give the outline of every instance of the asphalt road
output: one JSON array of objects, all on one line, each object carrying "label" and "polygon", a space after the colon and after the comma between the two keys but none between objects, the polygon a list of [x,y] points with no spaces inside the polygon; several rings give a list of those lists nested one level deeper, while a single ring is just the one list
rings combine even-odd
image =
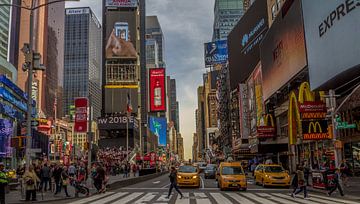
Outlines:
[{"label": "asphalt road", "polygon": [[110,191],[104,194],[95,195],[90,197],[77,200],[66,201],[57,203],[84,204],[124,204],[128,203],[135,204],[163,204],[167,203],[174,204],[231,204],[235,203],[248,204],[345,204],[358,204],[360,201],[350,200],[346,200],[340,197],[336,194],[332,197],[328,197],[323,194],[309,193],[310,198],[305,200],[302,193],[295,198],[290,197],[291,189],[281,188],[265,188],[254,185],[252,179],[248,179],[248,189],[246,192],[240,191],[220,191],[217,187],[216,179],[204,179],[203,175],[201,176],[202,180],[200,189],[184,188],[180,188],[184,195],[182,200],[174,190],[169,200],[166,197],[168,192],[169,182],[168,174],[163,176],[150,180],[119,189]]}]

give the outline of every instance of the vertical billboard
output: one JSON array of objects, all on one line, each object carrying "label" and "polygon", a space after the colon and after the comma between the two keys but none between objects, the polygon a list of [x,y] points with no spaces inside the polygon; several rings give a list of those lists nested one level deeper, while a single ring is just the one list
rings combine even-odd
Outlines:
[{"label": "vertical billboard", "polygon": [[106,5],[104,6],[109,7],[137,7],[138,3],[138,0],[104,0],[106,1]]},{"label": "vertical billboard", "polygon": [[8,155],[11,153],[10,144],[10,139],[13,133],[13,125],[11,121],[6,119],[0,119],[0,157],[3,157]]},{"label": "vertical billboard", "polygon": [[204,48],[205,66],[208,67],[212,66],[216,64],[224,64],[227,62],[228,58],[228,49],[227,40],[218,40],[220,41],[216,41],[207,43],[204,44]]},{"label": "vertical billboard", "polygon": [[87,131],[87,119],[88,103],[88,99],[83,97],[81,98],[76,98],[75,101],[75,118],[74,131],[78,133],[86,133]]},{"label": "vertical billboard", "polygon": [[159,140],[158,142],[159,146],[166,146],[167,142],[167,122],[166,118],[162,117],[150,117],[149,120],[150,125],[149,123],[150,130],[153,134],[157,136]]},{"label": "vertical billboard", "polygon": [[[294,1],[286,7],[283,7],[283,11],[279,13],[261,44],[260,45],[260,51],[263,76],[263,90],[264,100],[266,100],[295,76],[307,65],[306,56],[304,34],[303,24],[301,14],[301,10],[300,1]],[[316,57],[319,53],[315,53]]]},{"label": "vertical billboard", "polygon": [[137,36],[136,17],[136,11],[127,11],[107,10],[105,15],[106,21],[106,32],[105,36],[106,40],[105,49],[105,56],[106,60],[117,59],[136,59],[137,57],[136,36]]},{"label": "vertical billboard", "polygon": [[165,83],[165,69],[163,68],[151,68],[153,69],[149,69],[149,83],[150,111],[153,112],[159,112],[166,111],[166,103],[165,96],[166,98]]},{"label": "vertical billboard", "polygon": [[302,0],[302,15],[304,19],[304,24],[306,43],[310,83],[311,89],[329,89],[336,88],[358,76],[360,71],[359,67],[360,63],[359,52],[360,54],[360,40],[359,36],[360,30],[360,0],[315,0]]},{"label": "vertical billboard", "polygon": [[257,122],[257,126],[259,126],[263,117],[265,110],[263,97],[262,84],[262,72],[260,62],[257,67],[255,69],[253,74],[255,89],[256,108],[256,114]]}]

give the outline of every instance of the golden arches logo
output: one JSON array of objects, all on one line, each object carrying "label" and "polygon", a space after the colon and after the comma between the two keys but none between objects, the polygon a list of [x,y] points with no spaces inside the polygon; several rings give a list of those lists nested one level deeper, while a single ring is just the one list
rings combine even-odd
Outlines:
[{"label": "golden arches logo", "polygon": [[314,101],[315,99],[315,92],[313,92],[310,90],[310,86],[308,82],[304,82],[300,85],[299,92],[298,100],[300,103],[304,103],[304,101]]},{"label": "golden arches logo", "polygon": [[317,133],[317,130],[319,130],[318,134],[319,133],[322,133],[322,128],[319,122],[310,122],[309,125],[308,133]]},{"label": "golden arches logo", "polygon": [[[270,114],[266,114],[265,117],[264,122],[265,126],[268,126],[275,127],[274,119],[272,115]],[[269,119],[271,123],[270,124],[269,126]]]}]

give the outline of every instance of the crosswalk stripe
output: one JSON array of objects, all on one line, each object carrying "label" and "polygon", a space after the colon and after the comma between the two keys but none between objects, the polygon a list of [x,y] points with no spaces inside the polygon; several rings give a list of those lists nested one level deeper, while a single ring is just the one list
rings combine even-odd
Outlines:
[{"label": "crosswalk stripe", "polygon": [[108,202],[112,201],[121,197],[129,193],[125,192],[120,192],[115,194],[100,200],[96,201],[95,201],[89,204],[104,204]]},{"label": "crosswalk stripe", "polygon": [[148,202],[152,200],[158,193],[147,193],[147,194],[135,202],[135,204],[143,204],[144,202]]},{"label": "crosswalk stripe", "polygon": [[206,198],[208,197],[204,194],[206,193],[194,193],[195,197]]},{"label": "crosswalk stripe", "polygon": [[255,204],[254,202],[248,199],[243,197],[240,195],[236,193],[228,193],[226,194],[233,198],[237,201],[242,204]]},{"label": "crosswalk stripe", "polygon": [[87,198],[72,202],[69,204],[83,204],[88,203],[95,200],[108,196],[114,194],[114,192],[107,192],[103,194],[100,194],[93,196]]},{"label": "crosswalk stripe", "polygon": [[177,198],[175,203],[178,204],[190,204],[190,200],[189,193],[183,193],[183,197],[185,198],[181,199],[179,198],[181,197],[178,193]]},{"label": "crosswalk stripe", "polygon": [[112,203],[113,204],[124,204],[130,202],[132,200],[133,200],[138,197],[142,195],[144,193],[133,193],[123,198]]},{"label": "crosswalk stripe", "polygon": [[346,200],[339,199],[335,198],[322,196],[318,195],[312,195],[310,196],[315,197],[328,200],[339,202],[349,204],[359,204],[359,202],[357,202]]},{"label": "crosswalk stripe", "polygon": [[168,202],[171,198],[173,196],[170,196],[168,200],[166,197],[167,197],[167,194],[164,194],[160,196],[157,200],[159,202]]},{"label": "crosswalk stripe", "polygon": [[194,193],[194,195],[196,199],[196,203],[199,204],[208,204],[212,202],[208,199],[208,198],[205,193]]},{"label": "crosswalk stripe", "polygon": [[256,194],[248,193],[243,193],[242,195],[250,199],[255,200],[258,202],[262,203],[271,204],[277,204],[271,201],[260,197],[255,195]]},{"label": "crosswalk stripe", "polygon": [[308,200],[314,201],[322,203],[331,204],[338,204],[338,202],[333,202],[329,200],[324,200],[322,197],[321,199],[313,197],[309,197]]},{"label": "crosswalk stripe", "polygon": [[268,199],[278,202],[285,204],[298,204],[298,203],[291,201],[287,199],[285,199],[278,197],[274,197],[273,195],[265,193],[258,193],[256,194],[262,197],[266,197],[264,198]]},{"label": "crosswalk stripe", "polygon": [[232,202],[225,197],[220,193],[210,193],[210,194],[216,201],[217,202],[223,204],[232,204]]},{"label": "crosswalk stripe", "polygon": [[[296,202],[306,204],[319,204],[318,202],[314,202],[309,200],[300,199],[296,199]],[[279,193],[273,193],[272,195],[279,197],[285,198],[286,199],[290,197],[291,199],[290,195],[286,195]]]}]

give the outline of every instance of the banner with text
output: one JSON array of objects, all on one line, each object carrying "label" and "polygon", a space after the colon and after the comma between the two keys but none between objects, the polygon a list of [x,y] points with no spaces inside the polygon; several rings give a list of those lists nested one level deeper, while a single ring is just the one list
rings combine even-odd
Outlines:
[{"label": "banner with text", "polygon": [[166,111],[166,103],[165,99],[166,95],[165,88],[165,69],[163,68],[151,68],[153,69],[149,69],[149,85],[150,107],[150,111],[153,112]]},{"label": "banner with text", "polygon": [[87,131],[87,119],[88,99],[86,98],[76,98],[75,101],[75,120],[74,131],[80,133],[86,133]]}]

